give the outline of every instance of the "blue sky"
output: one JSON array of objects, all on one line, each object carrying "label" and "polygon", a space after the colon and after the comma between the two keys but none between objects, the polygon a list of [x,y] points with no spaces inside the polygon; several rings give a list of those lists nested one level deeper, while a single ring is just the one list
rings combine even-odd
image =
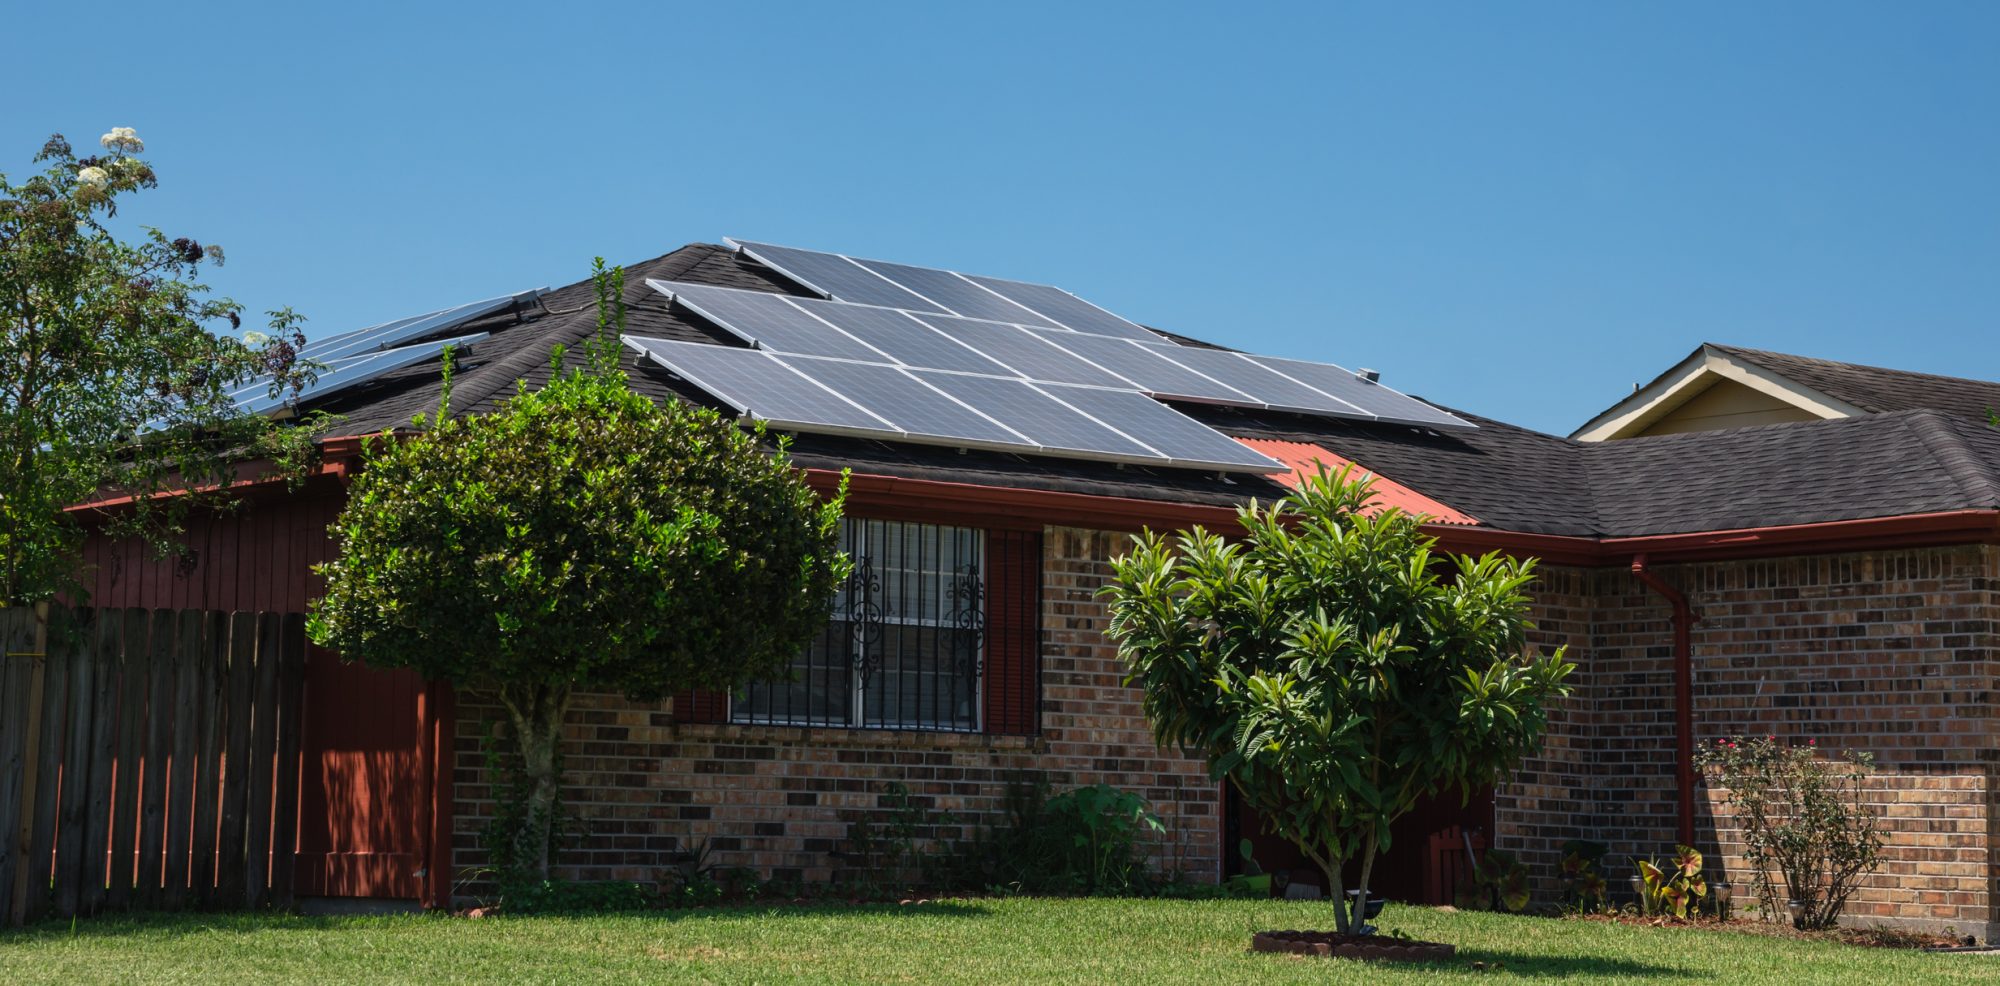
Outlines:
[{"label": "blue sky", "polygon": [[229,262],[212,283],[255,310],[291,304],[320,335],[464,300],[583,278],[593,254],[628,262],[729,235],[1058,284],[1131,318],[1258,351],[1382,369],[1386,384],[1479,413],[1563,434],[1706,340],[2000,380],[2000,35],[2000,5],[1796,3],[1246,4],[434,4],[94,4],[84,26],[78,8],[41,3],[8,13],[12,31],[45,43],[13,46],[15,96],[0,107],[0,170],[18,173],[50,131],[84,144],[112,126],[135,126],[164,182],[122,216],[227,247]]}]

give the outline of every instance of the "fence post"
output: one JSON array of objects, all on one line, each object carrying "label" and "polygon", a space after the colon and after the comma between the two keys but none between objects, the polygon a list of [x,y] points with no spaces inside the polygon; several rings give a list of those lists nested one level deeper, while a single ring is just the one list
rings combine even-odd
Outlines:
[{"label": "fence post", "polygon": [[273,790],[276,772],[278,676],[282,647],[283,621],[279,613],[258,614],[255,687],[247,777],[248,790],[244,905],[255,909],[266,902],[273,833]]},{"label": "fence post", "polygon": [[24,917],[26,874],[33,868],[28,859],[31,852],[35,776],[40,716],[43,661],[37,640],[38,616],[45,608],[0,608],[0,693],[6,715],[0,722],[0,924],[19,924]]},{"label": "fence post", "polygon": [[164,886],[163,859],[167,838],[167,814],[168,782],[173,739],[172,718],[175,690],[175,613],[158,609],[151,614],[148,638],[148,689],[146,725],[137,826],[139,838],[135,901],[142,907],[158,906]]},{"label": "fence post", "polygon": [[303,617],[295,613],[284,616],[280,671],[280,694],[278,704],[278,737],[273,815],[271,901],[275,907],[289,908],[294,901],[298,823],[297,815],[301,772],[302,715],[306,652]]}]

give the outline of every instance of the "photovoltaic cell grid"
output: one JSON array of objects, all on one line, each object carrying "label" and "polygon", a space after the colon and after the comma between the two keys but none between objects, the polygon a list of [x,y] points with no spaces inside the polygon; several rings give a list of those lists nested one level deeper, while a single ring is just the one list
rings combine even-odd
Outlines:
[{"label": "photovoltaic cell grid", "polygon": [[1042,382],[1135,390],[1156,397],[1445,428],[1470,427],[1459,419],[1334,365],[1177,345],[1163,341],[1148,343],[1050,328],[1032,329],[1011,324],[735,289],[654,280],[647,283],[740,338],[774,352],[897,364],[907,367],[1017,377]]},{"label": "photovoltaic cell grid", "polygon": [[[1013,378],[950,373],[630,336],[626,343],[741,413],[781,428],[1123,462],[1269,474],[1283,466],[1136,392],[1057,387]],[[1145,409],[1116,403],[1117,396],[1144,403]]]},{"label": "photovoltaic cell grid", "polygon": [[[1055,287],[731,239],[744,253],[835,301],[897,308],[917,314],[925,323],[1030,379],[1101,386],[1130,386],[1157,397],[1221,403],[1442,428],[1471,428],[1470,423],[1334,365],[1178,346],[1139,326]],[[1078,359],[1053,361],[1036,346],[1023,347],[1015,333],[994,331],[995,322],[1035,329],[1034,337],[1062,348]],[[878,348],[904,366],[927,366],[923,358]],[[1135,350],[1105,344],[1106,338],[1147,345],[1151,349]],[[989,373],[958,358],[947,368]]]},{"label": "photovoltaic cell grid", "polygon": [[[450,339],[430,341],[381,351],[331,360],[319,359],[325,366],[319,370],[313,383],[302,388],[297,398],[299,402],[324,397],[362,384],[398,369],[439,358],[447,345],[462,348],[487,338],[489,333],[476,333]],[[237,406],[244,414],[260,414],[275,410],[291,402],[293,398],[288,389],[273,395],[270,391],[271,378],[265,377],[240,387],[231,395]]]},{"label": "photovoltaic cell grid", "polygon": [[242,413],[261,414],[313,398],[320,398],[366,383],[382,375],[439,356],[446,346],[465,347],[488,337],[486,332],[409,345],[412,341],[440,333],[517,305],[532,302],[548,290],[544,288],[485,299],[420,315],[403,318],[310,342],[300,349],[299,358],[320,365],[313,383],[301,389],[296,398],[286,389],[273,396],[269,376],[246,381],[230,395]]},{"label": "photovoltaic cell grid", "polygon": [[746,254],[805,287],[835,300],[1041,327],[1049,327],[1156,342],[1160,336],[1055,287],[966,275],[951,271],[854,258],[728,238]]}]

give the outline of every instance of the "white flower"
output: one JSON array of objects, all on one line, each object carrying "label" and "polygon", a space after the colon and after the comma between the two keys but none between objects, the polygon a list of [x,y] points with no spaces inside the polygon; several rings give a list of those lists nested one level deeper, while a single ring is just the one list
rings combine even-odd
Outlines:
[{"label": "white flower", "polygon": [[107,182],[109,177],[108,172],[101,167],[91,166],[80,169],[77,175],[79,182],[90,185],[101,185]]},{"label": "white flower", "polygon": [[107,149],[115,152],[134,153],[144,152],[144,142],[136,136],[135,128],[125,127],[116,127],[100,137],[100,144]]},{"label": "white flower", "polygon": [[256,347],[260,347],[267,344],[271,341],[271,337],[264,333],[256,331],[249,331],[244,334],[243,341],[247,346]]}]

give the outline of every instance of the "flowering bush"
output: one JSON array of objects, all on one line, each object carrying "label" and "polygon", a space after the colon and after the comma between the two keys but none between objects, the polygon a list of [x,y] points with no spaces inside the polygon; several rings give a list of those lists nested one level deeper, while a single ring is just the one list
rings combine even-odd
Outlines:
[{"label": "flowering bush", "polygon": [[[1745,857],[1753,869],[1754,886],[1767,917],[1781,913],[1780,904],[1787,900],[1798,903],[1792,922],[1801,929],[1832,927],[1859,880],[1878,865],[1883,844],[1876,814],[1862,802],[1862,784],[1873,763],[1867,753],[1848,751],[1839,763],[1822,758],[1813,740],[1801,745],[1781,745],[1774,735],[1759,739],[1725,739],[1699,753],[1696,760],[1716,783],[1726,788],[1725,802],[1734,808],[1744,831]],[[1779,898],[1772,871],[1782,880],[1787,897]]]}]

